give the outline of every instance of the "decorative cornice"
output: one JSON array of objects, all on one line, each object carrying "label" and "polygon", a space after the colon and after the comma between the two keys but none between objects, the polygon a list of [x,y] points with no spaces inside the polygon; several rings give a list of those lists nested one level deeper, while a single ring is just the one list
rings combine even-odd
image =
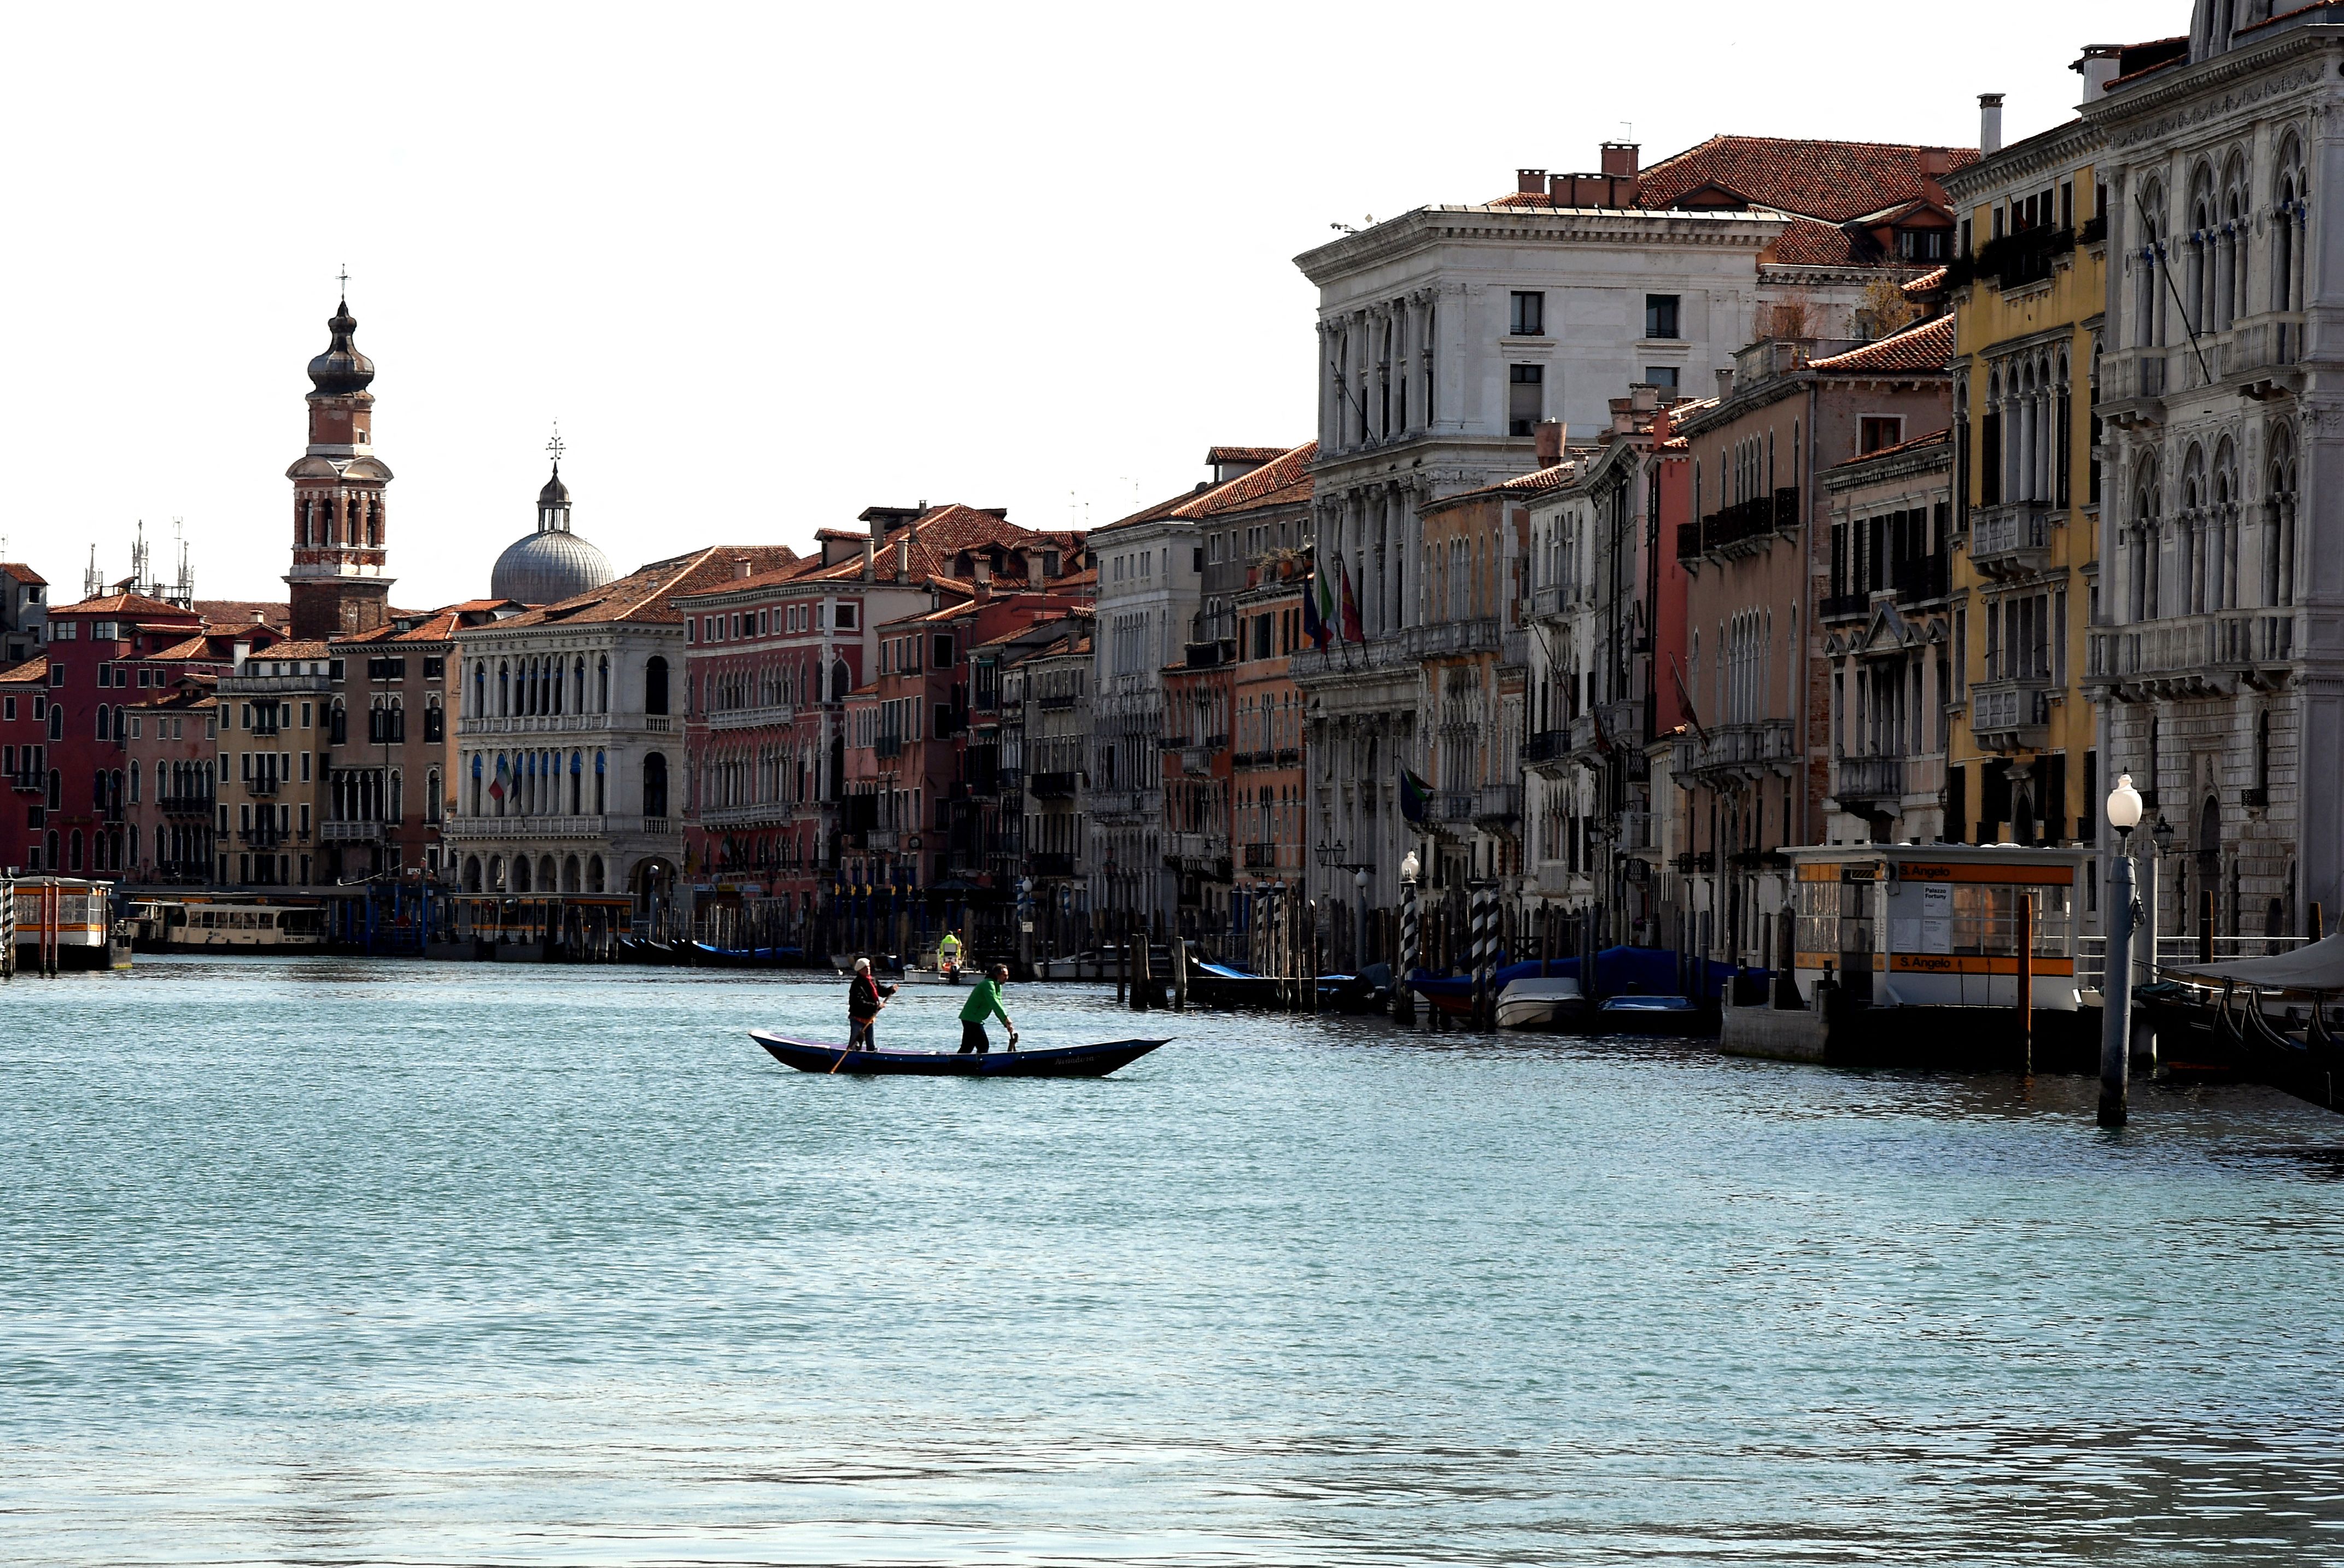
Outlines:
[{"label": "decorative cornice", "polygon": [[2080,117],[2010,145],[1941,178],[1950,203],[1958,208],[1972,206],[2003,187],[2022,184],[2047,170],[2080,166],[2107,145],[2105,128],[2093,121]]},{"label": "decorative cornice", "polygon": [[2302,57],[2307,41],[2334,46],[2344,42],[2344,28],[2330,24],[2288,29],[2268,43],[2158,74],[2137,86],[2107,97],[2085,109],[2086,116],[2107,130],[2109,146],[2117,151],[2139,147],[2284,94],[2315,87],[2328,76],[2324,64],[2306,64]]},{"label": "decorative cornice", "polygon": [[1670,209],[1556,208],[1430,206],[1298,255],[1293,261],[1310,281],[1321,287],[1386,260],[1445,242],[1482,241],[1611,246],[1716,247],[1757,251],[1788,228],[1791,219],[1764,209],[1715,213]]}]

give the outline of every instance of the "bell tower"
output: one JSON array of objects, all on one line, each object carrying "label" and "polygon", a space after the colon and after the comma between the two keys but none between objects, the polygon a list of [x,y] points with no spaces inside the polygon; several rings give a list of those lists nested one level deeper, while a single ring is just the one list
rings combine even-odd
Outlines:
[{"label": "bell tower", "polygon": [[375,630],[388,621],[386,488],[393,474],[374,454],[371,440],[373,364],[354,344],[355,320],[348,312],[346,295],[329,321],[330,345],[307,367],[314,389],[308,396],[308,443],[305,454],[287,470],[295,489],[291,570],[287,575],[293,637],[312,639]]}]

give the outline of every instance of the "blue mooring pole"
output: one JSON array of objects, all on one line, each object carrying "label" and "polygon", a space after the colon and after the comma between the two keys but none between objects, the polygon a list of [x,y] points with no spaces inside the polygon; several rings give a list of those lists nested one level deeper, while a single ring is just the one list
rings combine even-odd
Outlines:
[{"label": "blue mooring pole", "polygon": [[2135,903],[2134,869],[2127,845],[2110,860],[2107,905],[2108,922],[2103,986],[2104,1012],[2101,1053],[2101,1090],[2096,1120],[2101,1127],[2118,1128],[2127,1125],[2130,1022],[2129,1018]]}]

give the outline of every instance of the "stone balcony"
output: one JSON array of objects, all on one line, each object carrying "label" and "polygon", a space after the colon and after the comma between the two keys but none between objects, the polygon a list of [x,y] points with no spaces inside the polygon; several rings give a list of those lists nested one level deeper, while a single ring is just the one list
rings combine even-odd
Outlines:
[{"label": "stone balcony", "polygon": [[457,724],[458,736],[478,736],[603,733],[616,734],[681,733],[682,722],[681,716],[609,713],[575,713],[568,714],[500,715],[459,718]]},{"label": "stone balcony", "polygon": [[2029,503],[1978,509],[1973,515],[1968,532],[1968,553],[1973,566],[1995,578],[2007,579],[2036,574],[2049,566],[2052,515],[2041,503]]},{"label": "stone balcony", "polygon": [[707,727],[712,731],[736,730],[767,725],[783,727],[793,724],[798,714],[795,704],[783,703],[710,713],[706,720]]},{"label": "stone balcony", "polygon": [[1697,733],[1681,735],[1672,744],[1672,771],[1681,788],[1752,782],[1765,776],[1791,777],[1799,760],[1789,719],[1767,719],[1714,726],[1705,737]]},{"label": "stone balcony", "polygon": [[1978,683],[1970,689],[1968,712],[1971,732],[1981,749],[2000,754],[2038,749],[2048,743],[2049,707],[2057,687],[2047,674]]},{"label": "stone balcony", "polygon": [[1502,640],[1497,620],[1489,616],[1445,621],[1409,629],[1402,636],[1413,657],[1419,659],[1495,654],[1501,652]]},{"label": "stone balcony", "polygon": [[602,814],[589,815],[489,816],[450,816],[441,825],[442,836],[452,842],[526,839],[584,839],[607,837],[614,827],[623,831],[624,820]]},{"label": "stone balcony", "polygon": [[2086,686],[2131,698],[2228,696],[2243,687],[2265,691],[2283,681],[2294,659],[2295,612],[2286,609],[2238,611],[2166,618],[2095,630],[2088,634]]}]

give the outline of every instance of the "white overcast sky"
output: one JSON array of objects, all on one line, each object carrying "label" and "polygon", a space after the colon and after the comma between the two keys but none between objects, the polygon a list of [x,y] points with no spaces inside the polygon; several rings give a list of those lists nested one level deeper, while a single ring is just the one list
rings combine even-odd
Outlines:
[{"label": "white overcast sky", "polygon": [[340,266],[377,376],[377,448],[390,466],[394,603],[421,608],[483,592],[496,551],[528,529],[553,420],[568,440],[577,528],[623,569],[699,542],[805,541],[871,504],[962,500],[1036,527],[1101,522],[1196,481],[1209,443],[1296,443],[1313,432],[1312,293],[1290,262],[1343,221],[1502,193],[1518,165],[1584,169],[1629,121],[1649,163],[1718,131],[1975,145],[1978,91],[2005,91],[2012,140],[2067,116],[2078,46],[2186,31],[2187,0],[1981,0],[1960,10],[1804,0],[1792,7],[1682,0],[1669,5],[708,6],[16,6],[0,79],[5,212],[0,539],[73,598],[93,542],[109,577],[124,572],[136,519],[163,543],[184,519],[202,597],[281,597],[307,359],[324,347]]}]

